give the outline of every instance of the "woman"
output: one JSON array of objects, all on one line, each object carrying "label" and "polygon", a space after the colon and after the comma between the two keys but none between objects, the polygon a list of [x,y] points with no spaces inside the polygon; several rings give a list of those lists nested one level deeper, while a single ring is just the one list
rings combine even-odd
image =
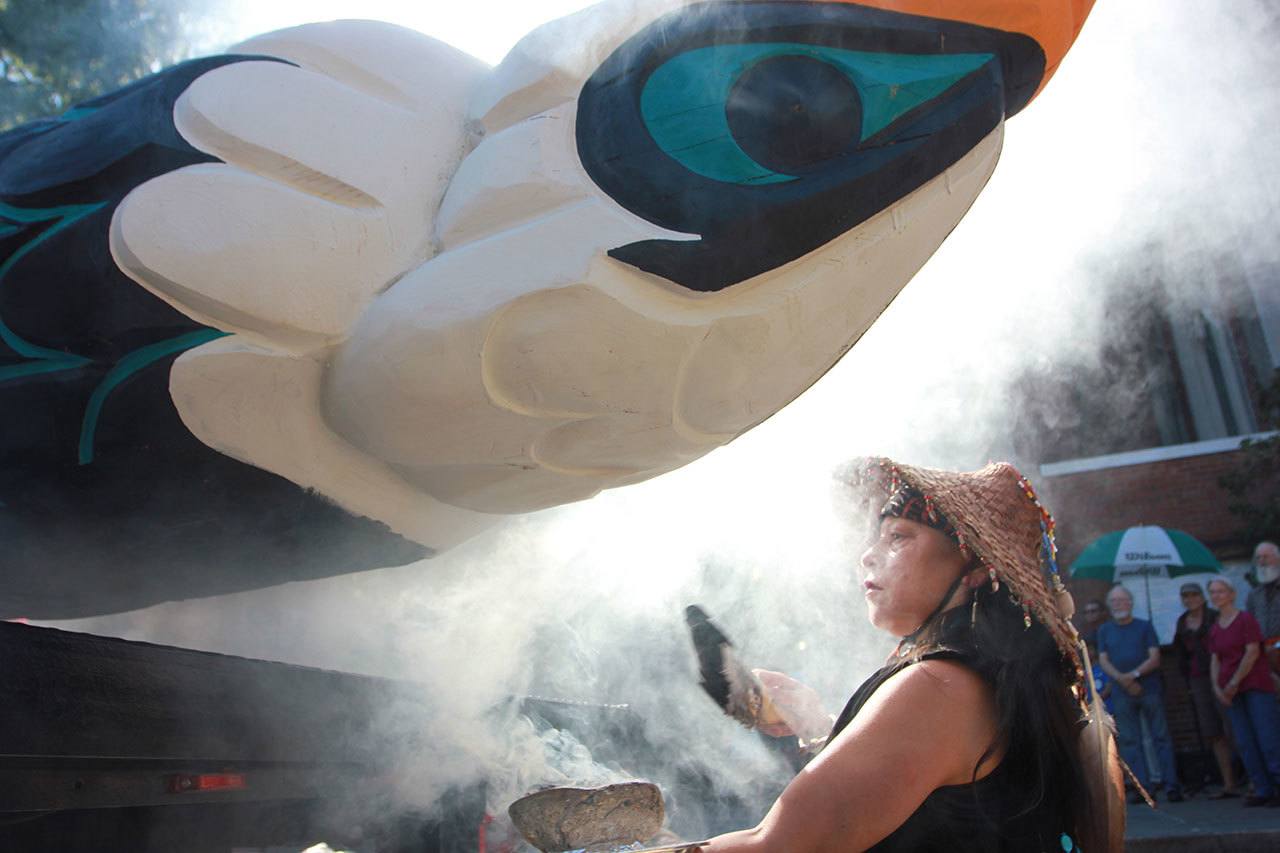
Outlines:
[{"label": "woman", "polygon": [[1208,584],[1209,596],[1219,613],[1209,633],[1210,673],[1216,697],[1227,708],[1235,740],[1254,790],[1244,801],[1245,806],[1280,806],[1280,712],[1267,666],[1261,655],[1262,630],[1251,614],[1235,607],[1236,591],[1226,579],[1216,578]]},{"label": "woman", "polygon": [[1177,651],[1179,669],[1187,682],[1200,735],[1210,743],[1223,781],[1223,789],[1210,795],[1209,799],[1224,799],[1238,796],[1229,740],[1225,708],[1216,700],[1210,673],[1210,652],[1208,648],[1208,637],[1212,626],[1218,617],[1217,611],[1206,606],[1204,592],[1198,583],[1189,582],[1182,585],[1180,595],[1185,609],[1176,622],[1174,647]]},{"label": "woman", "polygon": [[1072,608],[1053,564],[1052,521],[1012,465],[998,464],[967,474],[899,466],[887,460],[870,460],[856,465],[849,481],[876,496],[880,522],[873,542],[860,559],[871,623],[903,639],[889,661],[857,691],[837,721],[826,748],[797,775],[758,827],[712,839],[709,849],[718,853],[836,851],[1091,851],[1119,850],[1123,833],[1122,791],[1111,733],[1086,722],[1080,646],[1069,620]]}]

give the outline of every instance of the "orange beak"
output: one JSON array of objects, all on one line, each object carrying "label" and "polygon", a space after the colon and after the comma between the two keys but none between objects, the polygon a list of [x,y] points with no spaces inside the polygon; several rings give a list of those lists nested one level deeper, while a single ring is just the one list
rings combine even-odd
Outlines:
[{"label": "orange beak", "polygon": [[1045,72],[1036,91],[1037,95],[1052,76],[1076,38],[1094,4],[1094,0],[835,0],[835,1],[898,12],[966,23],[1024,35],[1034,39],[1041,47],[1045,56]]}]

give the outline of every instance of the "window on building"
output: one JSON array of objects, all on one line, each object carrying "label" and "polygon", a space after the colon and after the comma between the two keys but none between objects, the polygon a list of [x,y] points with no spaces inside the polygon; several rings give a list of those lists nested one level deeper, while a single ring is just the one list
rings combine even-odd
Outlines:
[{"label": "window on building", "polygon": [[1280,365],[1280,308],[1275,295],[1280,289],[1280,263],[1247,272],[1229,259],[1217,259],[1193,271],[1162,263],[1155,249],[1152,257],[1135,259],[1129,268],[1115,274],[1107,293],[1096,348],[1069,364],[1056,363],[1027,370],[1013,382],[1015,452],[1021,457],[1043,463],[1252,434],[1258,430],[1258,395]]}]

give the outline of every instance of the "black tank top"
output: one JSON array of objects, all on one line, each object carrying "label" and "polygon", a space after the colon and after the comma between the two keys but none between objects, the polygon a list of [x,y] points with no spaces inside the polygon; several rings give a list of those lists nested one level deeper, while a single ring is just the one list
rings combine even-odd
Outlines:
[{"label": "black tank top", "polygon": [[[932,792],[909,818],[888,836],[868,849],[868,853],[1028,853],[1060,853],[1064,850],[1071,851],[1074,845],[1069,836],[1063,841],[1065,821],[1060,809],[1050,802],[1028,803],[1026,795],[1011,779],[1017,756],[1007,754],[994,771],[973,783],[940,787]],[[828,742],[847,726],[870,697],[884,682],[912,662],[900,661],[884,666],[860,686],[837,719]],[[954,649],[942,649],[921,656],[920,660],[949,659],[968,664],[966,652]]]}]

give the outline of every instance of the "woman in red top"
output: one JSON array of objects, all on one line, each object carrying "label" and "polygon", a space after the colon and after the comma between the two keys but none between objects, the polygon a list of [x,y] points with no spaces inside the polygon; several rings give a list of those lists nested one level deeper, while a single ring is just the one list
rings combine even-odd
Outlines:
[{"label": "woman in red top", "polygon": [[1180,595],[1186,609],[1178,618],[1175,630],[1175,646],[1179,668],[1187,683],[1198,729],[1202,737],[1211,745],[1223,782],[1222,790],[1209,796],[1212,800],[1238,796],[1226,708],[1218,701],[1210,671],[1210,651],[1208,647],[1208,636],[1218,616],[1217,611],[1206,605],[1205,591],[1199,583],[1189,582],[1182,585]]},{"label": "woman in red top", "polygon": [[1280,806],[1280,710],[1266,665],[1261,654],[1261,628],[1251,615],[1236,608],[1234,587],[1224,579],[1216,578],[1208,584],[1209,595],[1219,615],[1210,631],[1209,640],[1211,678],[1217,698],[1228,710],[1238,748],[1255,791],[1254,795],[1245,798],[1245,806]]}]

